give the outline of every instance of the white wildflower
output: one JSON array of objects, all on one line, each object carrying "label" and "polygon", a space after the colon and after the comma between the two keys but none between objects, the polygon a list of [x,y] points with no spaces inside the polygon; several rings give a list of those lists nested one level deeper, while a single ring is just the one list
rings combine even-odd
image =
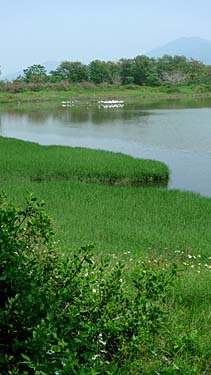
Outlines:
[{"label": "white wildflower", "polygon": [[162,359],[163,361],[167,361],[168,363],[168,358],[164,355],[163,354]]},{"label": "white wildflower", "polygon": [[92,358],[92,360],[96,360],[99,356],[100,358],[100,354],[95,354]]},{"label": "white wildflower", "polygon": [[120,316],[118,316],[112,319],[113,321],[118,320],[122,317]]},{"label": "white wildflower", "polygon": [[50,350],[45,353],[49,355],[55,354],[56,353],[52,350]]},{"label": "white wildflower", "polygon": [[174,363],[174,369],[176,370],[180,370],[180,368],[176,365]]},{"label": "white wildflower", "polygon": [[104,341],[101,339],[99,339],[99,343],[105,346],[106,345],[106,341]]}]

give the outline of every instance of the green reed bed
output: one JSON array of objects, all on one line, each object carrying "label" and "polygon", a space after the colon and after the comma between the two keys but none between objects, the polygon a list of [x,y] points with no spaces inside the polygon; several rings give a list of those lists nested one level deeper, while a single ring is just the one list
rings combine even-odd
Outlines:
[{"label": "green reed bed", "polygon": [[[117,277],[123,288],[129,288],[129,293],[133,293],[130,287],[132,276],[136,282],[142,273],[141,283],[146,281],[145,288],[151,287],[153,292],[136,302],[137,315],[146,313],[148,328],[141,331],[126,344],[124,333],[121,337],[122,353],[112,360],[103,351],[100,358],[109,363],[92,362],[92,370],[86,370],[88,374],[98,374],[139,375],[172,374],[188,375],[211,374],[210,362],[211,358],[210,343],[211,307],[210,309],[211,293],[210,285],[211,277],[211,200],[196,194],[144,186],[129,186],[134,180],[138,181],[145,176],[164,178],[168,176],[168,168],[160,163],[138,160],[125,156],[105,152],[63,147],[47,147],[10,139],[0,138],[0,189],[19,205],[23,205],[27,192],[33,192],[38,199],[46,201],[46,208],[52,219],[58,242],[59,253],[72,254],[83,245],[95,242],[94,253],[96,265],[101,258],[107,258],[106,264],[115,265],[120,262],[124,265],[123,273]],[[107,301],[108,307],[103,321],[99,320],[99,332],[117,329],[117,339],[125,329],[128,335],[131,315],[125,315],[125,326],[118,326],[117,311],[121,305],[120,290],[114,297],[115,303]],[[99,297],[97,293],[98,287],[107,281],[106,276],[102,281],[97,275],[96,283],[89,292],[91,301]],[[149,314],[156,313],[156,318],[159,323],[159,328],[155,333],[151,326]],[[170,283],[164,297],[165,277],[167,276]],[[121,183],[126,186],[112,186],[110,182]],[[174,277],[172,273],[172,264],[178,274]],[[84,314],[84,306],[78,307],[80,314]],[[61,320],[67,310],[61,310]],[[104,350],[109,352],[111,346],[106,346]],[[42,361],[49,361],[48,356]],[[144,284],[140,284],[140,292]],[[84,275],[88,274],[85,268]],[[86,279],[80,278],[80,282]]]},{"label": "green reed bed", "polygon": [[163,180],[168,180],[168,169],[163,163],[149,160],[140,160],[121,154],[115,154],[111,152],[100,151],[77,148],[49,146],[47,147],[21,141],[8,139],[0,138],[1,172],[1,176],[9,176],[26,177],[36,182],[50,180],[74,180],[84,182],[93,182],[111,184],[119,184],[126,185]]},{"label": "green reed bed", "polygon": [[136,257],[148,255],[171,254],[174,259],[176,249],[186,253],[201,254],[204,260],[211,255],[210,245],[211,241],[210,221],[211,209],[211,200],[189,193],[182,193],[178,191],[168,191],[156,188],[99,186],[98,184],[84,184],[65,181],[54,181],[37,183],[18,178],[13,178],[6,181],[1,181],[0,189],[8,192],[10,197],[15,197],[19,203],[25,196],[25,192],[34,192],[34,195],[46,202],[48,211],[52,217],[57,235],[60,241],[60,246],[67,251],[71,251],[83,244],[95,242],[97,254],[115,254],[119,257],[123,252],[130,251]]},{"label": "green reed bed", "polygon": [[[210,228],[211,200],[196,194],[150,187],[130,186],[130,183],[167,177],[168,169],[164,164],[152,161],[137,160],[124,155],[107,152],[84,149],[52,146],[48,147],[12,139],[0,138],[0,149],[1,169],[0,188],[19,201],[23,199],[27,191],[44,200],[52,217],[63,248],[73,249],[78,246],[92,242],[96,243],[96,251],[104,253],[121,253],[125,251],[131,251],[138,256],[148,253],[152,254],[169,253],[173,254],[177,250],[187,253],[200,254],[205,257],[210,256],[211,232]],[[127,186],[119,186],[121,183]]]}]

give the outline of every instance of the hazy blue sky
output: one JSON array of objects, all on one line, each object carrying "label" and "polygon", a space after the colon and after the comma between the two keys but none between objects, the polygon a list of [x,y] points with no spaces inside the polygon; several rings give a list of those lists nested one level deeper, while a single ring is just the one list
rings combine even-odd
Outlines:
[{"label": "hazy blue sky", "polygon": [[197,36],[211,40],[211,29],[210,25],[211,5],[210,0],[106,0],[78,0],[74,1],[70,0],[0,0],[0,63],[3,74],[19,70],[35,63],[43,63],[50,60],[60,61],[67,60],[79,60],[85,62],[95,59],[116,60],[122,57],[132,57],[150,50],[182,36]]}]

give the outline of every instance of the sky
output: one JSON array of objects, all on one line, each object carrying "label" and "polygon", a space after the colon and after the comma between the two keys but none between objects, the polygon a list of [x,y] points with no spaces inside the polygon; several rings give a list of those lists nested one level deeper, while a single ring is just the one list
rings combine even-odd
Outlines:
[{"label": "sky", "polygon": [[88,62],[95,59],[106,60],[117,60],[123,57],[133,57],[139,54],[143,54],[172,40],[182,37],[199,37],[211,40],[211,29],[210,25],[211,5],[211,0],[102,0],[74,0],[0,0],[0,63],[2,75],[15,72],[34,64],[42,64],[48,61],[56,61],[60,62],[66,60]]}]

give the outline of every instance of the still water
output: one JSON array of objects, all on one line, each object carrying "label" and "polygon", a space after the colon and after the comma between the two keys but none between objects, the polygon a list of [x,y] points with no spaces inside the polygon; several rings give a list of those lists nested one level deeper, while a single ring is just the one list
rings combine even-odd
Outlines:
[{"label": "still water", "polygon": [[172,189],[177,189],[193,191],[211,197],[211,99],[204,102],[192,102],[182,106],[180,102],[174,102],[151,105],[128,106],[124,108],[108,109],[100,109],[96,106],[86,105],[68,108],[62,108],[59,104],[49,109],[40,109],[39,106],[28,108],[17,107],[12,109],[0,107],[0,135],[36,142],[45,145],[55,144],[60,145],[78,146],[99,149],[103,149],[128,154],[138,158],[156,159],[164,162],[170,167],[171,175],[168,187]]}]

